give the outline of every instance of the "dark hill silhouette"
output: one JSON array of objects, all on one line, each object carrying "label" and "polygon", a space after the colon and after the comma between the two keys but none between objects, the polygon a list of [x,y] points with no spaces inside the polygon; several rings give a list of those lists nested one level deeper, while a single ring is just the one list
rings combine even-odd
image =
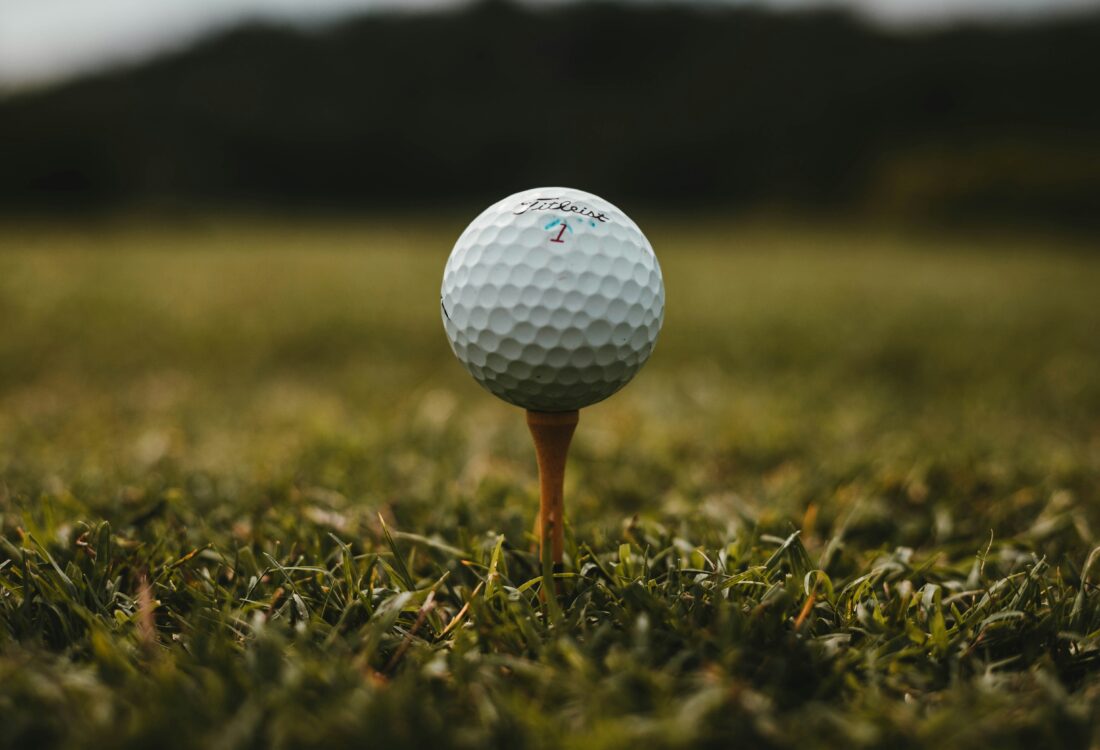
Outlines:
[{"label": "dark hill silhouette", "polygon": [[316,31],[266,26],[244,27],[163,59],[0,102],[0,205],[10,210],[128,206],[166,200],[217,206],[380,208],[473,204],[531,184],[569,183],[622,199],[681,208],[784,204],[823,211],[855,207],[925,217],[1033,218],[1082,223],[1100,220],[1100,96],[1100,15],[1028,27],[968,28],[903,36],[872,30],[839,13],[773,14],[762,11],[581,5],[540,12],[491,1],[463,11],[424,15],[369,16]]}]

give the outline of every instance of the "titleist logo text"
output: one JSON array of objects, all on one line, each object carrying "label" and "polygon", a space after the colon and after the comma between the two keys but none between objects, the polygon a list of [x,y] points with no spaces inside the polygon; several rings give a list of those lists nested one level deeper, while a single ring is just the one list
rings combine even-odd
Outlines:
[{"label": "titleist logo text", "polygon": [[556,197],[541,197],[521,202],[514,212],[517,216],[532,211],[557,211],[576,214],[587,217],[600,222],[606,222],[610,219],[603,213],[574,203],[570,200]]}]

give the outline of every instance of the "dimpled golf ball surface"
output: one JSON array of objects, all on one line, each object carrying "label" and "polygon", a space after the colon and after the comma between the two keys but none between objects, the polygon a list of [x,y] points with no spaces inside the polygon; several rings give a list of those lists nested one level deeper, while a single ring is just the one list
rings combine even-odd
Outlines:
[{"label": "dimpled golf ball surface", "polygon": [[441,291],[442,319],[454,353],[479,384],[507,402],[535,411],[571,411],[601,401],[623,387],[650,357],[663,321],[664,291],[661,271],[651,246],[637,225],[615,206],[597,196],[575,189],[539,188],[511,195],[482,212],[461,234],[446,264]]}]

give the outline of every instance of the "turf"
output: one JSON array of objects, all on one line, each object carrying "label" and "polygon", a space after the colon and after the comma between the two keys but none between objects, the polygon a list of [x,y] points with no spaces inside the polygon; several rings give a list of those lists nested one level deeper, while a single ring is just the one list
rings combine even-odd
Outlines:
[{"label": "turf", "polygon": [[0,227],[0,747],[473,747],[541,748],[704,747],[1097,747],[1100,743],[1100,395],[1100,257],[1064,240],[649,221],[669,289],[666,326],[651,364],[619,395],[582,413],[567,477],[568,549],[559,607],[548,597],[530,546],[536,504],[533,454],[521,414],[476,388],[447,350],[435,302],[443,263],[460,223],[196,222],[162,227],[134,222]]}]

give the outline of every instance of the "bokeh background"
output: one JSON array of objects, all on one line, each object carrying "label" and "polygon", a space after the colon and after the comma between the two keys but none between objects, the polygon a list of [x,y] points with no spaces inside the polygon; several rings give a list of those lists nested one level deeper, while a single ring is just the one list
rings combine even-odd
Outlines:
[{"label": "bokeh background", "polygon": [[1095,228],[1100,211],[1100,99],[1092,95],[1100,68],[1100,11],[1095,3],[1040,0],[801,2],[432,2],[375,3],[332,0],[317,5],[257,0],[223,3],[43,2],[4,1],[0,16],[0,82],[10,94],[0,108],[0,206],[5,212],[155,208],[319,210],[374,214],[474,207],[531,184],[576,184],[640,210],[734,212],[779,209],[830,217]]},{"label": "bokeh background", "polygon": [[[449,353],[438,319],[438,278],[453,241],[481,206],[528,185],[578,185],[619,203],[649,234],[666,271],[667,325],[652,363],[625,393],[593,408],[577,441],[577,504],[612,507],[611,515],[577,514],[601,527],[627,513],[714,506],[720,517],[787,523],[805,516],[826,529],[854,503],[878,519],[870,541],[940,542],[988,529],[1016,533],[1035,508],[1003,503],[1005,494],[1042,506],[1053,498],[1094,516],[1100,393],[1098,218],[1100,214],[1100,9],[1073,2],[575,2],[278,3],[4,2],[0,7],[0,386],[8,498],[71,496],[108,513],[120,496],[152,503],[204,476],[185,502],[237,502],[241,486],[318,487],[368,515],[496,487],[522,488],[514,518],[525,518],[532,471],[521,419],[475,387]],[[966,519],[958,499],[991,483],[1000,490],[979,493],[988,513]],[[419,413],[452,453],[426,447],[408,415]],[[223,492],[211,478],[237,477]]]},{"label": "bokeh background", "polygon": [[[233,509],[245,488],[279,487],[278,495],[316,488],[367,518],[380,508],[422,528],[417,504],[500,492],[513,520],[527,517],[532,461],[518,414],[479,391],[450,355],[438,319],[438,279],[452,243],[475,212],[492,200],[530,185],[567,184],[600,193],[626,209],[649,234],[666,271],[667,323],[653,361],[630,389],[591,410],[575,449],[577,521],[616,525],[622,513],[712,513],[726,524],[808,522],[825,532],[857,506],[873,520],[868,542],[919,544],[1022,531],[1051,499],[1095,519],[1100,409],[1100,258],[1097,247],[1100,188],[1100,13],[1088,3],[644,3],[549,3],[285,4],[17,3],[0,5],[4,98],[0,102],[0,400],[7,498],[19,508],[41,495],[74,498],[98,513],[121,513],[113,503],[218,502]],[[1064,519],[1057,549],[1090,543],[1091,527]]]}]

